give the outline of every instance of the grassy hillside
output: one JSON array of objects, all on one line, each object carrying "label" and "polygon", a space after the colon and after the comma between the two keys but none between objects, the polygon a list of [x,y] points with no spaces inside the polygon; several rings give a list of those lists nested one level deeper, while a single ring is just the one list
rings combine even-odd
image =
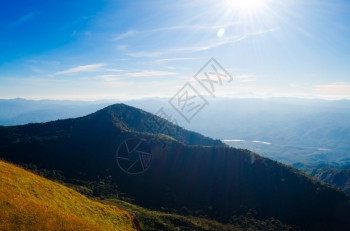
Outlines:
[{"label": "grassy hillside", "polygon": [[103,203],[115,205],[133,213],[136,214],[140,222],[141,230],[146,231],[156,230],[169,231],[179,231],[177,230],[186,231],[210,231],[214,230],[229,231],[239,231],[248,230],[255,231],[259,230],[264,231],[268,230],[271,231],[290,231],[294,230],[291,226],[286,225],[275,219],[261,220],[257,220],[251,217],[243,216],[233,218],[227,225],[216,221],[198,217],[190,216],[186,216],[170,213],[149,210],[139,206],[117,199],[103,199]]},{"label": "grassy hillside", "polygon": [[98,202],[89,199],[75,191],[57,183],[53,182],[8,163],[0,161],[0,230],[100,230],[137,230],[135,223],[135,217],[129,213],[115,206],[104,205]]},{"label": "grassy hillside", "polygon": [[0,218],[2,222],[0,224],[0,230],[116,230],[138,230],[138,221],[135,220],[135,216],[125,211],[129,211],[136,215],[140,221],[140,226],[142,231],[161,230],[165,231],[186,230],[201,230],[205,231],[216,230],[230,230],[234,231],[251,230],[294,230],[278,221],[273,219],[261,221],[246,217],[240,217],[233,220],[234,224],[224,224],[211,220],[197,217],[180,215],[148,210],[139,206],[117,199],[106,199],[102,200],[102,204],[96,201],[92,201],[73,190],[55,182],[50,181],[6,162],[0,161]]}]

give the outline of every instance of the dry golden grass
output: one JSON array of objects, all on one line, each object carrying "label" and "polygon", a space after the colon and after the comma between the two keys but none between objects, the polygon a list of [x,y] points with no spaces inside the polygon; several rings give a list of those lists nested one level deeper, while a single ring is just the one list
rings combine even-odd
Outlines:
[{"label": "dry golden grass", "polygon": [[75,191],[55,182],[51,181],[27,171],[8,163],[0,161],[0,230],[56,230],[119,230],[124,231],[133,230],[137,230],[133,222],[133,217],[130,213],[115,206],[104,205],[98,202],[89,199]]}]

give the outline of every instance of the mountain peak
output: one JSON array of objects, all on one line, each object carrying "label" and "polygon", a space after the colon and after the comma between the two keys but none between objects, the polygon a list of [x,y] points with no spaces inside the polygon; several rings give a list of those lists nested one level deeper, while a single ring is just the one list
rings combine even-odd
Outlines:
[{"label": "mountain peak", "polygon": [[187,130],[174,123],[163,118],[140,109],[121,103],[119,104],[114,104],[106,107],[94,113],[87,116],[89,118],[93,118],[98,120],[109,121],[123,130],[128,131],[144,133],[157,134],[161,134],[166,135],[188,145],[205,145],[210,146],[215,145],[226,146],[219,140],[215,140],[204,136],[198,133]]}]

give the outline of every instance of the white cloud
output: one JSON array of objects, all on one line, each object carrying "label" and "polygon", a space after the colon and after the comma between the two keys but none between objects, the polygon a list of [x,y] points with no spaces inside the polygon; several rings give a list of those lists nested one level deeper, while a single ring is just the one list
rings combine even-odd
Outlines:
[{"label": "white cloud", "polygon": [[299,84],[293,83],[289,83],[288,86],[292,88],[300,87],[299,86]]},{"label": "white cloud", "polygon": [[250,33],[249,35],[255,36],[256,35],[260,35],[273,32],[277,31],[281,28],[276,27],[274,28],[273,28],[265,30],[261,30],[254,32]]},{"label": "white cloud", "polygon": [[123,51],[127,50],[127,47],[129,46],[125,45],[118,45],[117,48],[118,51]]},{"label": "white cloud", "polygon": [[31,70],[36,73],[42,73],[43,71],[35,66],[31,65],[24,65],[27,67]]},{"label": "white cloud", "polygon": [[38,12],[32,12],[30,13],[25,15],[19,18],[8,25],[8,28],[12,28],[21,24],[35,17],[37,13]]},{"label": "white cloud", "polygon": [[350,97],[350,83],[348,82],[341,82],[337,83],[334,83],[322,85],[316,85],[314,86],[314,90],[321,93],[331,94],[346,96]]},{"label": "white cloud", "polygon": [[159,63],[168,62],[175,61],[181,61],[190,60],[194,60],[198,58],[165,58],[163,59],[159,59],[154,62]]},{"label": "white cloud", "polygon": [[255,75],[251,74],[244,74],[240,75],[233,76],[234,78],[234,79],[238,80],[238,81],[243,83],[248,82],[252,82],[256,81],[255,78],[256,78]]},{"label": "white cloud", "polygon": [[31,64],[39,65],[52,66],[57,66],[61,65],[61,62],[53,60],[37,59],[29,59],[24,61]]},{"label": "white cloud", "polygon": [[144,71],[136,72],[131,72],[123,74],[123,76],[136,77],[156,77],[165,76],[174,75],[178,73],[166,71],[152,70],[142,70]]},{"label": "white cloud", "polygon": [[105,81],[108,82],[114,82],[120,80],[120,77],[115,75],[99,75],[101,76],[97,76],[96,79],[100,79]]},{"label": "white cloud", "polygon": [[240,24],[237,22],[232,22],[223,24],[215,25],[180,25],[167,27],[163,27],[146,30],[130,30],[124,33],[118,35],[113,38],[112,37],[112,41],[116,41],[124,39],[130,37],[138,35],[139,36],[143,34],[151,33],[155,33],[165,31],[185,30],[189,30],[193,31],[198,30],[218,30],[216,29],[231,27],[229,26]]},{"label": "white cloud", "polygon": [[76,73],[87,72],[94,72],[102,70],[101,68],[107,64],[101,63],[96,63],[98,64],[83,65],[75,67],[62,71],[57,72],[53,75],[60,75]]},{"label": "white cloud", "polygon": [[155,58],[160,57],[164,55],[167,55],[177,53],[191,53],[209,50],[223,45],[240,42],[241,41],[253,36],[257,36],[277,31],[280,28],[270,28],[272,29],[262,30],[258,31],[244,34],[240,36],[237,36],[223,37],[219,39],[209,40],[202,44],[194,44],[190,46],[176,47],[170,49],[166,49],[154,51],[150,51],[132,52],[127,53],[128,56],[140,58],[138,57],[148,57]]},{"label": "white cloud", "polygon": [[132,30],[128,31],[119,35],[115,36],[112,40],[112,41],[116,41],[121,40],[128,37],[132,36],[138,33],[139,32],[133,31],[135,30]]},{"label": "white cloud", "polygon": [[122,72],[125,70],[113,68],[102,68],[99,70],[109,72]]},{"label": "white cloud", "polygon": [[159,57],[167,53],[163,51],[143,51],[141,52],[130,52],[125,55],[127,55],[131,57],[137,58],[139,57],[143,57],[154,58]]},{"label": "white cloud", "polygon": [[113,74],[106,74],[100,75],[94,78],[97,79],[103,80],[106,82],[126,81],[134,81],[129,78],[130,79],[125,79],[125,77],[161,77],[175,75],[178,73],[173,72],[157,70],[141,70],[143,71],[129,72],[124,72],[117,75]]},{"label": "white cloud", "polygon": [[164,55],[169,55],[177,53],[192,53],[197,52],[204,51],[217,47],[227,44],[238,42],[247,38],[247,36],[232,36],[234,37],[223,38],[225,39],[207,41],[205,44],[195,44],[191,46],[176,47],[174,48],[158,51],[149,51],[133,52],[127,53],[128,56],[140,58],[138,57],[154,57],[152,58],[160,57]]}]

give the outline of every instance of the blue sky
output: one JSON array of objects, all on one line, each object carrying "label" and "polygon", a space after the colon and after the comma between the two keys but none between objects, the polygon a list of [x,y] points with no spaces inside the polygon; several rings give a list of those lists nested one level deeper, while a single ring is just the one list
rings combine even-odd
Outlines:
[{"label": "blue sky", "polygon": [[188,81],[194,84],[193,76],[212,56],[233,76],[233,81],[221,88],[217,95],[223,97],[272,97],[276,96],[335,99],[350,98],[350,2],[345,0],[247,0],[155,1],[102,1],[84,0],[66,1],[50,0],[9,1],[4,0],[0,10],[0,98],[61,99],[124,99],[148,97],[171,97]]}]

